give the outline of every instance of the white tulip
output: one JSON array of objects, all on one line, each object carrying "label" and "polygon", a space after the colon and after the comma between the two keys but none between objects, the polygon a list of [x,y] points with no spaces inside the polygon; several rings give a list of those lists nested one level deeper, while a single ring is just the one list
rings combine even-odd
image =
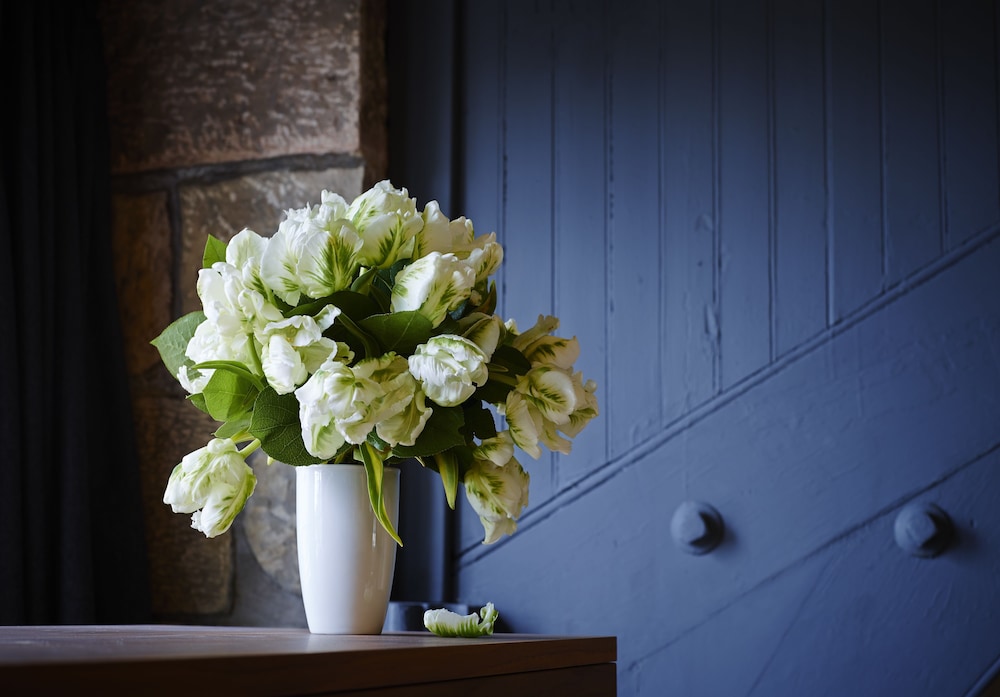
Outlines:
[{"label": "white tulip", "polygon": [[409,371],[420,383],[428,398],[441,406],[458,406],[472,395],[476,388],[485,384],[489,376],[486,364],[488,357],[473,341],[456,335],[441,335],[430,338],[425,344],[417,346],[415,353],[408,358]]},{"label": "white tulip", "polygon": [[207,446],[186,455],[171,473],[163,498],[164,503],[169,504],[175,513],[192,513],[192,526],[211,538],[226,532],[255,489],[256,477],[231,439],[213,439]]}]

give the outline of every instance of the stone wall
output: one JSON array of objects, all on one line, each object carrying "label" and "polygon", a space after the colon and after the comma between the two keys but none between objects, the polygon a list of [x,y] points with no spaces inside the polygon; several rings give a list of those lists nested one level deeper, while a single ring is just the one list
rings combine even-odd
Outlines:
[{"label": "stone wall", "polygon": [[275,231],[286,209],[317,202],[324,188],[352,197],[386,175],[384,0],[284,0],[275,4],[243,0],[103,0],[100,7],[106,49],[114,190],[113,207],[117,279],[140,458],[154,612],[156,619],[251,624],[304,624],[295,558],[291,468],[253,463],[261,481],[250,505],[229,534],[210,540],[190,528],[189,516],[173,514],[160,500],[171,469],[188,452],[205,444],[218,424],[189,404],[149,343],[172,319],[200,307],[194,285],[207,234],[226,240],[246,226],[264,235]]}]

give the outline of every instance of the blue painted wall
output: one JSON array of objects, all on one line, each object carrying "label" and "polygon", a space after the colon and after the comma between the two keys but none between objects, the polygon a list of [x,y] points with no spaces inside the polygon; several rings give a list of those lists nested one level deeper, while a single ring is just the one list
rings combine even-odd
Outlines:
[{"label": "blue painted wall", "polygon": [[[995,2],[734,0],[672,2],[626,1],[389,3],[394,24],[446,28],[428,51],[414,37],[394,49],[407,60],[390,87],[408,103],[393,110],[395,172],[421,200],[447,197],[447,213],[470,215],[480,233],[496,229],[505,249],[500,311],[529,326],[539,311],[555,313],[584,348],[578,367],[598,381],[602,415],[576,441],[571,456],[521,457],[532,476],[531,501],[516,535],[489,547],[480,544],[481,526],[465,507],[452,532],[450,590],[463,602],[494,601],[513,631],[617,635],[620,695],[975,695],[1000,657],[1000,167],[998,101],[1000,13]],[[959,540],[938,559],[916,559],[895,546],[892,523],[901,507],[911,501],[934,501],[953,517]],[[685,500],[708,501],[721,512],[728,530],[722,546],[705,556],[684,555],[670,540],[673,511]]]}]

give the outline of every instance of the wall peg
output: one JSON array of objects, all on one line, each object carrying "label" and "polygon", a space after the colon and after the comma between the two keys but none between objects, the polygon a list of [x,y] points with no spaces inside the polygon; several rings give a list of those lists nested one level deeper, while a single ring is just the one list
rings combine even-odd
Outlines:
[{"label": "wall peg", "polygon": [[721,542],[724,536],[724,526],[722,518],[716,509],[707,503],[694,501],[685,501],[676,510],[671,521],[671,535],[675,543],[681,550],[694,555],[701,555],[711,551]]},{"label": "wall peg", "polygon": [[954,528],[948,514],[936,505],[930,503],[916,502],[907,505],[898,513],[894,525],[894,535],[897,545],[906,552],[916,557],[929,558],[937,556],[947,548],[954,538]]}]

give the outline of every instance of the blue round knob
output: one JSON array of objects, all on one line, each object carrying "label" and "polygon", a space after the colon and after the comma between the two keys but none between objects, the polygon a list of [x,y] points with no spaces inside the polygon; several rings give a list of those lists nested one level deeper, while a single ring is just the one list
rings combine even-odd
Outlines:
[{"label": "blue round knob", "polygon": [[699,555],[705,554],[715,548],[722,541],[724,534],[724,526],[722,518],[716,509],[707,503],[692,501],[686,501],[679,506],[675,512],[671,521],[671,535],[678,548],[690,554]]},{"label": "blue round knob", "polygon": [[954,536],[954,530],[949,515],[935,505],[928,503],[911,503],[899,511],[894,524],[894,535],[897,545],[906,552],[916,557],[929,558],[937,556],[947,548]]}]

